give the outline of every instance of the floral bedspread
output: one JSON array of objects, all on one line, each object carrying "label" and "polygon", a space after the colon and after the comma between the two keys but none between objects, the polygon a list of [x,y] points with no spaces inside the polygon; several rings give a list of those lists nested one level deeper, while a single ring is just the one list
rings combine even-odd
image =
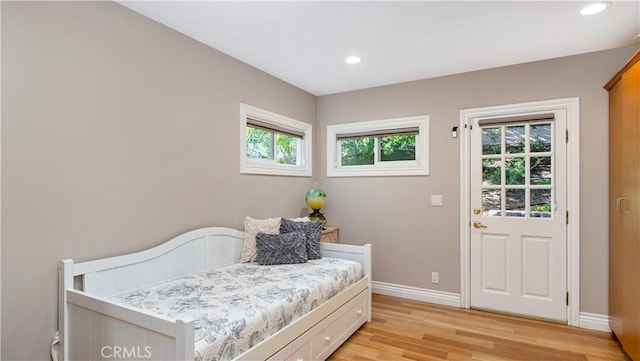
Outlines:
[{"label": "floral bedspread", "polygon": [[192,317],[195,321],[196,361],[219,361],[232,359],[263,340],[356,282],[362,278],[362,266],[356,262],[332,258],[324,258],[300,264],[289,265],[261,266],[254,263],[238,263],[208,272],[187,276],[159,285],[133,291],[112,298],[118,302],[158,314],[174,318]]}]

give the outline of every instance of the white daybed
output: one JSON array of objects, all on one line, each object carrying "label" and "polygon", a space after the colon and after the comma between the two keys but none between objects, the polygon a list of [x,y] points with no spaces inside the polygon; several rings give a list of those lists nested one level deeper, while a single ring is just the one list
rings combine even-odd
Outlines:
[{"label": "white daybed", "polygon": [[[174,280],[179,277],[210,271],[239,261],[243,245],[244,233],[233,229],[218,227],[208,227],[188,232],[156,247],[137,253],[76,264],[71,260],[61,260],[59,267],[59,312],[60,360],[101,360],[111,358],[128,359],[175,360],[195,360],[194,319],[175,319],[114,302],[112,296]],[[233,360],[324,360],[363,324],[371,319],[371,246],[320,243],[322,256],[356,261],[362,265],[363,278],[238,356]]]}]

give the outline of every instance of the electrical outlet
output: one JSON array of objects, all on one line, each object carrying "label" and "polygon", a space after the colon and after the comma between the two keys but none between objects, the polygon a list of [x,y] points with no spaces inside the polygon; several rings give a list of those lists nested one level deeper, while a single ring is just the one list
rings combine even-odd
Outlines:
[{"label": "electrical outlet", "polygon": [[434,284],[438,284],[439,282],[439,273],[437,272],[432,272],[431,275],[431,282]]},{"label": "electrical outlet", "polygon": [[437,206],[439,207],[443,205],[443,196],[441,195],[431,195],[431,206]]}]

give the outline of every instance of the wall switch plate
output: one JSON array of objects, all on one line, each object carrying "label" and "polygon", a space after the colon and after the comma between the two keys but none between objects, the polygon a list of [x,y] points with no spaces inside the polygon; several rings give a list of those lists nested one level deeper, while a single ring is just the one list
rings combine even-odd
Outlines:
[{"label": "wall switch plate", "polygon": [[432,272],[431,275],[431,282],[434,284],[438,284],[439,282],[439,273],[437,272]]},{"label": "wall switch plate", "polygon": [[431,206],[442,206],[443,204],[443,196],[441,195],[432,195],[431,198]]}]

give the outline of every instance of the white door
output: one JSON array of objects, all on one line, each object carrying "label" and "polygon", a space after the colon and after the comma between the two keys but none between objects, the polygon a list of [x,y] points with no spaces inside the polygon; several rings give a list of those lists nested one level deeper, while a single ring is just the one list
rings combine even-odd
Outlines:
[{"label": "white door", "polygon": [[567,215],[566,144],[566,110],[559,110],[551,113],[522,115],[488,119],[474,119],[471,130],[470,183],[471,219],[470,260],[470,303],[472,308],[485,309],[561,321],[567,321],[567,272],[566,219]]}]

